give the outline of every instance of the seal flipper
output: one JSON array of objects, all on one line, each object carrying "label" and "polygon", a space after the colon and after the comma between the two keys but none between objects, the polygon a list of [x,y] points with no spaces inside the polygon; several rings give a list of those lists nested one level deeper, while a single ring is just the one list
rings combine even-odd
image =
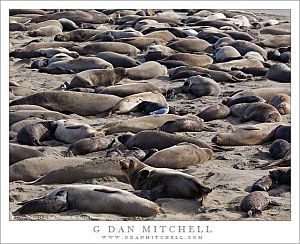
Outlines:
[{"label": "seal flipper", "polygon": [[107,189],[94,189],[94,191],[105,193],[119,193],[119,191],[115,191]]}]

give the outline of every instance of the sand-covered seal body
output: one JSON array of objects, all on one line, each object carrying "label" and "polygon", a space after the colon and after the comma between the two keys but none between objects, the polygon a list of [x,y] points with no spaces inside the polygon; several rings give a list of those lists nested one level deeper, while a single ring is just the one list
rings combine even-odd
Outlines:
[{"label": "sand-covered seal body", "polygon": [[242,201],[240,205],[241,209],[245,212],[247,212],[248,216],[253,216],[261,214],[261,212],[267,208],[269,204],[269,196],[267,192],[259,191],[254,191],[246,196]]},{"label": "sand-covered seal body", "polygon": [[21,145],[9,143],[9,165],[11,165],[25,159],[35,157],[41,157],[45,156],[43,153],[37,150],[27,147]]},{"label": "sand-covered seal body", "polygon": [[290,143],[283,139],[275,139],[277,140],[273,141],[269,149],[270,155],[271,157],[275,159],[279,159],[284,158],[287,153],[291,148],[291,147]]},{"label": "sand-covered seal body", "polygon": [[167,74],[167,68],[157,62],[153,61],[149,61],[135,67],[129,68],[127,70],[128,78],[134,80],[144,80],[156,78],[160,76],[163,76]]},{"label": "sand-covered seal body", "polygon": [[196,115],[204,120],[204,122],[205,122],[217,119],[221,119],[225,118],[230,114],[230,110],[226,105],[220,104],[216,104],[211,106],[210,106],[199,113]]}]

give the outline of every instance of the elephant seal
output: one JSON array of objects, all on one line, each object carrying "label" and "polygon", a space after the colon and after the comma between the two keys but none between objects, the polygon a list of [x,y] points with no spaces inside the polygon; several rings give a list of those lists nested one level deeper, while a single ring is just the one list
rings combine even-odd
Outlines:
[{"label": "elephant seal", "polygon": [[157,61],[168,57],[176,53],[176,51],[168,47],[161,45],[152,45],[147,48],[145,56],[144,55],[145,61]]},{"label": "elephant seal", "polygon": [[159,31],[154,31],[143,36],[146,36],[144,37],[156,38],[164,40],[168,42],[171,41],[176,40],[176,36],[171,33],[170,31],[166,30],[159,30],[161,31],[157,30]]},{"label": "elephant seal", "polygon": [[167,74],[167,68],[157,62],[153,61],[148,61],[150,62],[146,62],[138,66],[130,68],[127,69],[128,78],[134,80],[144,80],[156,78],[160,76],[163,76]]},{"label": "elephant seal", "polygon": [[243,32],[231,30],[226,30],[228,31],[223,32],[227,34],[236,40],[252,41],[254,40],[253,36],[252,36],[248,33],[247,32]]},{"label": "elephant seal", "polygon": [[42,36],[45,37],[51,37],[56,35],[62,33],[62,29],[60,27],[54,26],[45,26],[47,27],[42,27],[36,30],[28,31],[28,35],[32,37]]},{"label": "elephant seal", "polygon": [[269,173],[273,180],[279,184],[291,185],[291,167],[285,167],[287,168],[282,168],[270,171]]},{"label": "elephant seal", "polygon": [[290,46],[291,44],[291,35],[277,35],[268,38],[262,41],[258,42],[258,45],[264,47],[276,48]]},{"label": "elephant seal", "polygon": [[221,89],[218,83],[216,83],[213,79],[205,77],[200,76],[202,75],[196,75],[198,76],[193,76],[188,78],[184,84],[182,88],[182,91],[186,93],[190,93],[195,96],[197,97],[206,96],[219,96],[221,92]]},{"label": "elephant seal", "polygon": [[171,134],[166,132],[160,131],[145,130],[140,132],[135,135],[129,134],[125,134],[117,137],[118,141],[125,145],[129,150],[133,147],[137,147],[143,150],[148,150],[152,148],[156,148],[159,150],[167,148],[175,145],[182,142],[187,142],[192,143],[200,147],[212,149],[209,145],[197,139],[187,136],[176,134]]},{"label": "elephant seal", "polygon": [[46,121],[44,122],[39,122],[35,124],[28,125],[22,128],[18,133],[17,137],[17,141],[23,144],[37,146],[42,146],[41,141],[51,139],[53,136],[55,132],[56,128],[54,121]]},{"label": "elephant seal", "polygon": [[247,52],[252,51],[259,52],[257,53],[261,54],[264,59],[268,58],[267,57],[267,53],[266,50],[265,50],[261,47],[251,42],[242,40],[236,40],[232,42],[227,45],[234,47],[242,56],[246,54]]},{"label": "elephant seal", "polygon": [[9,25],[9,31],[13,32],[14,31],[26,31],[27,29],[27,28],[24,24],[15,22],[10,22]]},{"label": "elephant seal", "polygon": [[222,103],[228,107],[232,106],[236,104],[245,103],[250,103],[263,102],[267,102],[264,99],[258,96],[242,96],[244,97],[234,98],[236,99],[228,98],[223,100]]},{"label": "elephant seal", "polygon": [[96,57],[100,58],[112,64],[114,68],[121,67],[126,68],[130,68],[135,67],[141,64],[140,62],[128,56],[121,54],[107,51],[105,52],[101,52],[96,55]]},{"label": "elephant seal", "polygon": [[102,59],[94,57],[79,57],[79,58],[68,60],[59,61],[51,63],[47,66],[39,69],[39,72],[43,72],[53,74],[60,74],[69,73],[80,72],[85,70],[94,69],[112,69],[113,67],[111,64]]},{"label": "elephant seal", "polygon": [[11,165],[10,164],[9,171],[9,182],[14,181],[21,180],[29,182],[36,180],[42,176],[47,174],[52,171],[67,166],[76,165],[80,165],[84,163],[89,161],[88,159],[71,157],[60,158],[50,157],[38,157],[28,158]]},{"label": "elephant seal", "polygon": [[89,137],[93,135],[98,134],[96,129],[86,124],[81,123],[68,120],[59,120],[54,123],[57,127],[55,131],[55,138],[60,141],[67,143],[72,143],[85,138]]},{"label": "elephant seal", "polygon": [[71,81],[68,88],[86,87],[86,88],[90,87],[105,86],[109,86],[114,85],[120,81],[127,76],[127,74],[126,69],[122,68],[117,68],[113,69],[91,69],[83,71],[75,75]]},{"label": "elephant seal", "polygon": [[226,105],[220,104],[216,104],[211,106],[210,106],[199,113],[196,115],[204,120],[204,122],[205,122],[217,119],[221,119],[225,118],[230,114],[230,110]]},{"label": "elephant seal", "polygon": [[232,96],[233,99],[242,97],[247,96],[257,96],[261,97],[267,101],[267,102],[274,96],[281,93],[289,95],[291,95],[291,91],[290,87],[269,87],[265,88],[258,88],[246,90],[239,92]]},{"label": "elephant seal", "polygon": [[260,145],[268,141],[269,141],[273,140],[275,135],[278,124],[279,123],[262,123],[252,126],[247,126],[239,127],[236,129],[231,133],[219,133],[215,135],[216,136],[212,138],[212,142],[218,145],[225,146],[233,146],[256,145]]},{"label": "elephant seal", "polygon": [[45,155],[41,152],[37,150],[31,148],[16,144],[10,143],[9,146],[9,165],[11,165],[25,159],[35,157],[44,157]]},{"label": "elephant seal", "polygon": [[254,76],[265,76],[269,69],[264,67],[241,67],[243,68],[232,67],[231,69],[232,71],[237,70],[244,72],[242,73],[250,74]]},{"label": "elephant seal", "polygon": [[71,10],[69,11],[65,11],[53,13],[41,16],[31,19],[32,24],[33,23],[37,23],[48,20],[58,20],[62,18],[64,18],[68,19],[72,21],[76,24],[85,23],[100,24],[109,22],[109,17],[106,15],[100,12],[88,11],[90,12],[78,10]]},{"label": "elephant seal", "polygon": [[273,96],[268,103],[277,109],[281,115],[288,114],[290,113],[291,105],[291,97],[289,95],[285,94],[279,94],[274,96]]},{"label": "elephant seal", "polygon": [[273,180],[270,175],[266,175],[264,176],[258,180],[252,185],[251,192],[258,191],[266,191],[271,190],[274,186],[275,184]]},{"label": "elephant seal", "polygon": [[16,132],[18,133],[21,129],[27,125],[32,124],[34,124],[38,122],[46,121],[46,120],[39,118],[33,117],[32,119],[32,117],[27,119],[21,120],[19,121],[10,125],[9,128],[10,131]]},{"label": "elephant seal", "polygon": [[137,54],[141,51],[132,45],[126,43],[114,42],[101,42],[99,43],[92,43],[81,47],[77,46],[70,48],[70,50],[78,52],[81,55],[85,55],[83,56],[90,55],[95,55],[101,52],[108,51],[109,51],[121,54],[125,54],[133,56],[137,55]]},{"label": "elephant seal", "polygon": [[276,64],[273,64],[268,71],[266,75],[267,78],[273,80],[280,82],[286,83],[290,83],[291,81],[291,69],[287,65],[280,63]]},{"label": "elephant seal", "polygon": [[69,186],[65,186],[54,190],[44,197],[25,202],[25,204],[14,214],[30,214],[38,212],[56,213],[73,209],[86,212],[97,213],[118,214],[124,216],[136,216],[147,217],[154,216],[162,212],[157,204],[146,199],[141,198],[127,191],[100,185],[79,185],[77,186],[71,185]]},{"label": "elephant seal", "polygon": [[143,51],[147,50],[148,47],[154,44],[163,45],[165,45],[167,42],[164,40],[156,38],[147,37],[143,36],[138,36],[140,37],[123,38],[117,39],[116,42],[120,42],[129,44],[134,46],[139,49]]},{"label": "elephant seal", "polygon": [[108,94],[117,96],[122,97],[130,96],[131,95],[146,92],[153,92],[157,91],[161,93],[165,93],[166,92],[164,88],[157,87],[157,86],[151,83],[147,82],[132,82],[128,84],[119,84],[115,86],[110,86],[103,89],[99,92],[97,93],[102,94]]},{"label": "elephant seal", "polygon": [[77,30],[73,30],[67,33],[62,34],[58,34],[54,37],[54,41],[61,41],[68,42],[66,41],[82,42],[87,41],[92,37],[98,34],[104,32],[101,30],[95,30],[79,29],[75,29]]},{"label": "elephant seal", "polygon": [[233,47],[231,46],[224,46],[215,50],[215,56],[216,62],[225,62],[237,59],[240,59],[241,57],[240,53]]},{"label": "elephant seal", "polygon": [[[164,188],[155,197],[151,197],[150,193],[149,199],[154,201],[160,198],[183,198],[194,199],[205,198],[212,190],[211,188],[201,185],[199,181],[194,177],[190,175],[174,170],[165,168],[154,168],[145,164],[141,162],[135,158],[128,158],[120,161],[121,169],[128,177],[130,183],[135,190],[148,190],[153,191],[159,187]],[[144,192],[140,192],[141,195]]]},{"label": "elephant seal", "polygon": [[[44,48],[37,50],[40,51],[42,55],[48,58],[51,58],[56,55],[59,54],[66,54],[71,57],[74,58],[78,58],[79,56],[80,55],[76,52],[69,51],[69,50],[65,48],[60,47],[58,48]],[[48,64],[50,64],[54,62],[53,58],[52,60],[49,59],[48,62],[49,60]]]},{"label": "elephant seal", "polygon": [[207,51],[211,50],[211,46],[207,41],[200,39],[180,39],[182,40],[175,41],[167,45],[167,47],[169,47],[180,52],[187,53],[191,53]]},{"label": "elephant seal", "polygon": [[45,21],[31,25],[27,26],[27,30],[30,31],[35,31],[41,28],[48,27],[59,27],[62,31],[63,27],[62,24],[57,20],[49,20]]},{"label": "elephant seal", "polygon": [[137,111],[141,112],[147,115],[149,114],[154,116],[159,115],[167,114],[169,111],[169,105],[167,104],[163,104],[163,105],[159,103],[148,101],[143,101],[137,105]]},{"label": "elephant seal", "polygon": [[58,19],[58,20],[61,24],[63,28],[63,31],[71,31],[75,30],[79,28],[73,21],[66,18],[60,18],[62,19]]},{"label": "elephant seal", "polygon": [[281,125],[279,126],[278,126],[276,131],[275,138],[276,139],[283,139],[290,143],[291,143],[291,126]]},{"label": "elephant seal", "polygon": [[174,60],[183,62],[190,65],[200,67],[204,67],[212,64],[213,63],[213,59],[210,56],[206,55],[202,55],[186,53],[178,53],[170,56],[163,60]]},{"label": "elephant seal", "polygon": [[158,128],[158,130],[170,133],[179,132],[199,132],[205,130],[205,131],[209,131],[209,130],[205,125],[203,122],[203,119],[201,119],[195,116],[192,115],[185,118],[180,118],[175,120],[171,120],[164,123],[163,125]]},{"label": "elephant seal", "polygon": [[279,35],[290,35],[291,33],[291,24],[289,23],[283,23],[285,24],[281,24],[267,27],[262,28],[260,31],[261,34]]},{"label": "elephant seal", "polygon": [[282,117],[276,108],[275,108],[271,105],[264,103],[253,103],[255,104],[250,104],[250,106],[244,110],[243,116],[243,120],[244,122],[254,120],[260,122],[268,122],[272,123],[274,122],[278,122],[282,120]]},{"label": "elephant seal", "polygon": [[164,168],[169,168],[176,169],[185,168],[190,165],[200,164],[212,159],[213,155],[213,150],[206,148],[201,148],[194,144],[188,143],[181,143],[176,145],[159,151],[153,154],[142,163],[144,163],[153,167]]},{"label": "elephant seal", "polygon": [[267,192],[261,191],[256,191],[249,193],[242,201],[239,207],[243,210],[241,211],[247,212],[247,216],[251,217],[255,217],[256,215],[260,215],[263,210],[267,209],[267,208],[270,203],[269,196]]},{"label": "elephant seal", "polygon": [[146,101],[154,102],[159,104],[163,106],[167,106],[167,102],[164,96],[160,93],[156,91],[154,92],[145,92],[131,95],[123,98],[118,102],[115,105],[110,112],[118,114],[122,114],[130,112],[135,111],[138,109],[137,107],[141,102]]},{"label": "elephant seal", "polygon": [[284,157],[291,148],[291,147],[290,143],[283,139],[275,139],[277,140],[273,141],[269,149],[270,154],[273,159],[280,159],[284,158]]},{"label": "elephant seal", "polygon": [[210,69],[229,72],[230,71],[234,68],[238,68],[239,69],[251,67],[263,68],[264,66],[262,62],[256,59],[247,59],[243,58],[245,59],[233,60],[226,62],[212,64],[207,67]]},{"label": "elephant seal", "polygon": [[61,92],[57,91],[51,91],[49,92],[42,92],[27,96],[19,99],[14,100],[9,104],[12,105],[27,104],[38,105],[48,109],[65,113],[74,113],[85,116],[88,115],[95,115],[101,113],[110,109],[121,99],[116,96],[103,94],[83,93],[74,92],[68,91]]},{"label": "elephant seal", "polygon": [[73,142],[69,148],[68,149],[68,154],[71,155],[84,155],[93,152],[95,152],[107,149],[107,148],[111,147],[114,142],[115,141],[104,137],[94,137],[96,136],[90,138],[86,138]]},{"label": "elephant seal", "polygon": [[29,52],[36,51],[40,49],[47,48],[56,48],[60,47],[69,48],[75,45],[71,42],[33,42],[20,49],[15,50],[14,52],[10,53],[10,55],[14,57],[18,57],[18,53],[22,54],[24,52]]}]

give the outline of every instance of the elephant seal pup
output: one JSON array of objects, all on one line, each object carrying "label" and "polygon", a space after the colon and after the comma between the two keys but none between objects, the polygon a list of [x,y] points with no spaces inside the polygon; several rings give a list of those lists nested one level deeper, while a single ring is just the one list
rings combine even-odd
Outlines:
[{"label": "elephant seal pup", "polygon": [[167,47],[169,47],[180,52],[187,53],[191,53],[207,51],[211,50],[211,46],[207,41],[200,39],[180,39],[182,40],[175,41],[167,45]]},{"label": "elephant seal pup", "polygon": [[276,131],[275,138],[276,139],[283,139],[290,143],[291,143],[291,126],[281,125],[279,126],[278,126]]},{"label": "elephant seal pup", "polygon": [[58,19],[58,20],[61,24],[63,28],[63,31],[71,31],[75,30],[79,28],[74,22],[66,18],[60,18],[62,19]]},{"label": "elephant seal pup", "polygon": [[54,20],[52,19],[58,20],[62,18],[66,18],[72,21],[76,24],[85,23],[100,24],[109,22],[109,17],[106,15],[100,12],[88,11],[90,12],[78,10],[71,10],[69,11],[56,12],[54,13],[48,14],[31,19],[32,24],[33,23],[37,23],[48,20]]},{"label": "elephant seal pup", "polygon": [[258,180],[252,185],[251,192],[258,191],[266,191],[271,190],[274,186],[275,184],[273,180],[270,175],[266,175],[264,176]]},{"label": "elephant seal pup", "polygon": [[54,170],[67,166],[76,165],[80,165],[84,163],[89,161],[88,159],[71,157],[73,158],[66,157],[62,158],[48,157],[38,157],[28,158],[18,162],[9,166],[9,182],[13,181],[22,180],[28,182],[36,180]]},{"label": "elephant seal pup", "polygon": [[279,94],[274,96],[273,96],[268,103],[277,109],[281,115],[288,114],[290,113],[291,101],[291,97],[289,95],[285,94]]},{"label": "elephant seal pup", "polygon": [[85,138],[89,137],[93,135],[98,134],[96,129],[86,124],[81,123],[68,120],[59,120],[55,122],[55,123],[57,127],[55,131],[55,138],[60,141],[67,143],[72,143]]},{"label": "elephant seal pup", "polygon": [[203,120],[193,115],[190,116],[185,118],[181,118],[171,121],[173,120],[168,121],[158,128],[158,130],[170,133],[179,132],[199,132],[204,130],[208,130],[203,122]]},{"label": "elephant seal pup", "polygon": [[146,199],[141,198],[127,191],[100,185],[79,185],[77,186],[71,185],[69,186],[65,186],[54,190],[44,197],[26,202],[15,214],[30,214],[38,212],[56,213],[73,209],[85,212],[96,213],[118,214],[124,216],[133,216],[150,217],[161,213],[161,209],[157,204]]},{"label": "elephant seal pup", "polygon": [[148,101],[157,103],[163,106],[167,106],[167,102],[164,96],[160,93],[156,91],[154,92],[148,92],[140,93],[132,95],[122,98],[119,102],[115,104],[111,111],[112,113],[121,114],[122,114],[135,111],[139,108],[137,107],[141,102],[145,101]]},{"label": "elephant seal pup", "polygon": [[161,31],[157,30],[159,31],[154,31],[143,36],[146,36],[144,37],[156,38],[161,39],[167,41],[167,42],[172,41],[177,39],[175,35],[173,35],[170,31],[166,30],[159,30]]},{"label": "elephant seal pup", "polygon": [[39,122],[35,124],[28,125],[24,127],[18,132],[17,139],[18,142],[23,144],[37,146],[42,146],[41,141],[51,139],[55,132],[56,128],[54,121],[47,121],[43,122]]},{"label": "elephant seal pup", "polygon": [[156,148],[159,150],[167,148],[175,145],[182,142],[187,142],[192,143],[199,146],[199,147],[213,149],[209,145],[197,139],[188,136],[176,134],[171,134],[166,132],[160,131],[145,130],[140,132],[135,135],[129,134],[122,135],[117,137],[118,141],[125,145],[129,150],[133,147],[137,147],[143,150],[148,150],[152,148]]},{"label": "elephant seal pup", "polygon": [[130,183],[135,190],[153,190],[158,187],[162,186],[164,190],[159,193],[155,198],[149,198],[154,201],[160,198],[174,198],[201,199],[205,198],[212,190],[211,188],[201,185],[199,181],[194,177],[190,175],[174,170],[165,168],[155,168],[147,165],[141,162],[135,158],[128,158],[120,161],[121,169],[128,177]]},{"label": "elephant seal pup", "polygon": [[273,140],[275,135],[278,124],[279,123],[263,123],[251,126],[246,126],[240,127],[236,129],[231,133],[220,133],[216,134],[216,136],[212,138],[212,142],[218,145],[225,146],[233,146],[256,145],[260,145],[268,141],[269,141]]},{"label": "elephant seal pup", "polygon": [[171,55],[163,60],[171,60],[180,61],[193,66],[200,67],[204,67],[212,64],[213,63],[213,59],[210,56],[206,55],[202,55],[186,53],[178,53]]},{"label": "elephant seal pup", "polygon": [[30,124],[34,124],[38,122],[47,121],[45,120],[40,118],[30,117],[30,118],[18,121],[19,122],[14,123],[9,126],[9,130],[17,133],[24,127]]},{"label": "elephant seal pup", "polygon": [[117,96],[122,97],[124,97],[139,93],[148,92],[153,92],[157,91],[161,93],[165,93],[166,92],[164,88],[157,87],[157,86],[151,83],[147,82],[132,82],[128,84],[122,84],[114,86],[110,86],[103,89],[99,92],[97,93],[102,94],[108,94]]},{"label": "elephant seal pup", "polygon": [[75,29],[77,30],[73,30],[67,33],[62,34],[58,34],[54,37],[54,41],[61,41],[68,42],[66,41],[82,42],[87,41],[93,36],[103,32],[102,30],[97,30],[79,29]]},{"label": "elephant seal pup", "polygon": [[284,167],[286,168],[282,168],[270,171],[269,173],[273,180],[279,184],[291,185],[291,167]]},{"label": "elephant seal pup", "polygon": [[132,45],[126,43],[114,42],[98,42],[100,43],[96,43],[88,44],[86,45],[81,47],[77,46],[70,48],[70,50],[78,52],[81,55],[85,55],[83,56],[90,55],[95,55],[101,52],[108,51],[117,53],[122,54],[124,54],[132,56],[135,56],[141,51]]},{"label": "elephant seal pup", "polygon": [[44,157],[45,155],[41,152],[35,149],[16,144],[9,143],[9,165],[11,165],[25,159],[35,157]]},{"label": "elephant seal pup", "polygon": [[250,106],[244,110],[243,117],[243,122],[254,120],[260,122],[269,122],[271,123],[276,122],[280,122],[282,119],[282,117],[276,108],[275,108],[271,105],[264,103],[253,103],[255,104],[250,104]]},{"label": "elephant seal pup", "polygon": [[243,57],[247,52],[252,51],[257,52],[262,55],[262,56],[265,60],[267,57],[267,51],[265,50],[261,47],[251,42],[242,40],[236,40],[232,42],[227,45],[234,47]]},{"label": "elephant seal pup", "polygon": [[273,159],[280,159],[284,158],[284,157],[291,148],[291,147],[290,143],[283,139],[275,139],[277,140],[273,141],[269,149],[270,154]]},{"label": "elephant seal pup", "polygon": [[269,69],[266,75],[266,76],[268,79],[280,82],[286,83],[290,83],[291,81],[291,68],[284,64],[280,63],[276,64],[273,64]]},{"label": "elephant seal pup", "polygon": [[90,138],[85,138],[74,142],[68,149],[68,154],[71,155],[84,155],[93,152],[104,150],[112,146],[114,142],[115,141],[104,137],[96,137],[94,136]]},{"label": "elephant seal pup", "polygon": [[56,35],[62,33],[62,29],[60,27],[54,26],[45,26],[47,27],[42,27],[36,30],[28,31],[28,35],[32,37],[42,36],[45,37],[51,37]]},{"label": "elephant seal pup", "polygon": [[281,93],[289,95],[291,95],[291,91],[290,87],[274,87],[276,88],[270,87],[266,87],[268,88],[258,88],[246,90],[242,91],[237,93],[231,97],[233,99],[242,97],[247,96],[257,96],[261,97],[267,101],[267,102],[274,96]]},{"label": "elephant seal pup", "polygon": [[226,105],[220,104],[216,104],[211,106],[210,106],[199,113],[196,115],[204,120],[204,122],[205,122],[217,119],[221,119],[225,118],[230,114],[230,110]]},{"label": "elephant seal pup", "polygon": [[66,91],[62,92],[58,91],[51,91],[49,92],[42,92],[27,96],[19,99],[14,100],[9,104],[12,105],[27,104],[38,105],[48,109],[65,113],[74,113],[85,116],[91,115],[95,115],[101,113],[110,109],[121,99],[116,96],[103,94],[85,93]]},{"label": "elephant seal pup", "polygon": [[256,215],[260,215],[263,210],[267,209],[267,208],[270,203],[269,196],[267,192],[261,191],[254,191],[256,192],[252,192],[245,197],[242,201],[240,205],[240,209],[241,207],[242,211],[247,212],[247,216],[250,217],[255,217]]},{"label": "elephant seal pup", "polygon": [[234,98],[236,99],[228,98],[224,99],[223,98],[222,103],[228,107],[232,106],[236,104],[245,103],[250,103],[263,102],[267,102],[264,99],[258,96],[242,96],[244,97]]},{"label": "elephant seal pup", "polygon": [[83,71],[75,75],[73,79],[71,81],[68,88],[86,87],[86,88],[90,87],[105,86],[110,86],[114,85],[120,81],[127,76],[127,74],[126,69],[122,68],[117,68],[113,69],[91,69]]},{"label": "elephant seal pup", "polygon": [[291,45],[291,35],[277,35],[266,39],[258,43],[259,46],[264,47],[277,48],[282,47],[286,47]]},{"label": "elephant seal pup", "polygon": [[183,93],[190,93],[195,96],[197,97],[206,96],[219,96],[221,92],[221,89],[218,83],[216,83],[213,79],[205,77],[200,76],[202,75],[196,75],[198,76],[193,76],[187,79],[182,88]]},{"label": "elephant seal pup", "polygon": [[176,169],[185,168],[190,165],[200,164],[212,159],[213,155],[213,150],[206,148],[201,148],[194,144],[188,143],[181,143],[176,145],[159,151],[153,154],[148,158],[144,162],[145,164],[153,167],[164,168],[169,168]]},{"label": "elephant seal pup", "polygon": [[113,52],[105,51],[107,52],[101,52],[96,55],[96,57],[100,58],[112,64],[114,68],[121,67],[126,68],[130,68],[135,67],[141,64],[140,62],[128,56],[121,54]]},{"label": "elephant seal pup", "polygon": [[269,69],[264,67],[248,67],[238,68],[234,67],[230,69],[233,70],[231,71],[238,70],[246,74],[249,74],[255,76],[265,76]]},{"label": "elephant seal pup", "polygon": [[43,72],[53,74],[60,74],[69,73],[80,72],[85,70],[94,69],[113,69],[113,66],[109,63],[102,59],[94,57],[81,57],[71,60],[67,60],[54,62],[45,67],[40,68],[38,72]]},{"label": "elephant seal pup", "polygon": [[128,78],[134,80],[144,80],[156,78],[160,76],[163,76],[167,74],[167,68],[157,62],[153,61],[148,61],[150,62],[146,62],[138,66],[130,68],[127,69]]}]

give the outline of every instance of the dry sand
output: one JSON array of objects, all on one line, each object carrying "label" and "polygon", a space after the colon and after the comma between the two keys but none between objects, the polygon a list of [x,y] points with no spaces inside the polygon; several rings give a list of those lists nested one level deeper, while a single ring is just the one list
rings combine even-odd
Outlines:
[{"label": "dry sand", "polygon": [[[35,214],[19,216],[14,216],[15,220],[224,220],[291,220],[291,199],[290,188],[286,186],[281,186],[269,192],[281,205],[272,207],[256,218],[244,218],[245,214],[239,208],[241,200],[250,192],[252,184],[264,175],[268,174],[268,170],[254,169],[257,163],[261,164],[272,160],[268,155],[269,142],[262,145],[235,147],[235,151],[221,152],[215,153],[213,159],[200,165],[190,166],[180,171],[191,174],[214,189],[208,196],[206,204],[207,208],[206,212],[200,214],[197,210],[199,206],[197,201],[181,199],[160,199],[156,201],[164,208],[165,213],[152,218],[129,218],[117,215],[103,214],[93,214],[74,210],[56,214]],[[35,91],[43,91],[56,88],[66,81],[70,81],[73,75],[53,75],[40,73],[36,70],[30,69],[30,61],[10,58],[10,81],[16,82],[22,87],[30,88]],[[10,211],[15,211],[18,207],[17,203],[23,201],[42,196],[61,185],[26,185],[21,182],[11,182],[9,186],[10,190]],[[183,95],[174,100],[170,101],[170,105],[178,109],[187,110],[194,115],[212,104],[221,103],[223,96],[215,97],[204,97],[192,99]],[[231,83],[221,84],[223,94],[250,88],[265,87],[274,87],[282,84],[268,80],[254,80],[245,82],[230,84]],[[137,113],[127,115],[112,115],[108,120],[94,116],[81,117],[76,115],[69,116],[99,128],[109,122],[115,122],[139,116]],[[132,187],[119,181],[113,176],[99,179],[87,180],[75,184],[90,183],[104,185],[132,191]],[[229,132],[238,123],[232,116],[225,119],[207,122],[208,126],[215,128],[219,132]],[[28,37],[24,32],[10,32],[11,51],[17,48],[23,44],[37,38]],[[68,145],[64,144],[57,147],[44,146],[36,147],[48,156],[64,157],[63,151],[67,150]],[[199,132],[197,133],[183,133],[202,140],[208,144],[217,132]],[[110,158],[105,157],[106,151],[89,154],[81,157],[102,160],[109,164]],[[152,83],[169,88],[179,86],[180,82],[172,84],[165,79],[152,79]],[[290,123],[290,115],[283,115],[283,122]],[[257,14],[266,20],[271,16],[267,14]],[[276,16],[282,20],[288,20],[287,16]],[[130,82],[124,79],[121,83]],[[252,120],[249,124],[256,124]],[[42,38],[46,40],[51,38]]]}]

